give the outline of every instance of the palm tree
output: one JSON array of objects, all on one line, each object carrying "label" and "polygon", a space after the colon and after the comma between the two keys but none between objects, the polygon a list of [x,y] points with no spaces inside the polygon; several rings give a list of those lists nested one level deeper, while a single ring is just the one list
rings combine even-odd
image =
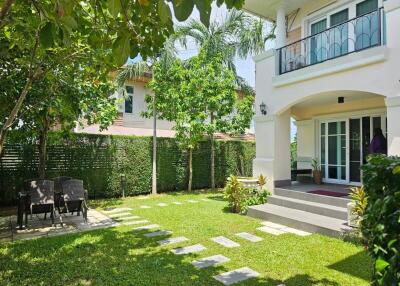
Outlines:
[{"label": "palm tree", "polygon": [[[212,58],[218,54],[222,55],[225,65],[234,72],[238,88],[245,92],[253,91],[252,89],[244,79],[237,75],[236,70],[235,61],[236,57],[244,59],[251,55],[257,54],[265,50],[265,45],[267,41],[274,38],[274,28],[270,33],[264,34],[264,22],[240,11],[233,10],[221,21],[213,21],[207,28],[201,21],[195,20],[191,20],[188,24],[177,27],[174,37],[174,41],[179,41],[182,46],[187,48],[189,39],[193,40],[198,47],[205,51],[208,57]],[[210,134],[211,146],[211,188],[215,189],[215,161],[214,138],[213,134]],[[213,122],[213,113],[211,110],[210,119]]]},{"label": "palm tree", "polygon": [[[156,57],[152,58],[147,61],[140,61],[136,63],[125,65],[122,69],[117,75],[115,80],[119,88],[123,88],[127,80],[145,76],[147,74],[152,74],[152,68],[156,62],[160,62],[162,66],[168,66],[176,57],[176,51],[174,43],[170,40],[167,40],[162,51]],[[157,194],[157,172],[156,168],[157,146],[157,111],[155,107],[156,101],[156,93],[153,96],[153,144],[152,177],[152,194]]]}]

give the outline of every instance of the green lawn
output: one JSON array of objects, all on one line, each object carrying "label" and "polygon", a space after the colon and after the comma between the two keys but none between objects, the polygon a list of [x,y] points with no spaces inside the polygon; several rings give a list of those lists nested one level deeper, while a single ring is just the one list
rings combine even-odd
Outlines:
[{"label": "green lawn", "polygon": [[[174,236],[185,236],[191,240],[177,244],[183,246],[200,243],[207,247],[205,251],[189,255],[176,255],[168,250],[177,246],[159,246],[156,241],[162,238],[144,238],[143,233],[137,233],[130,231],[134,226],[125,226],[76,234],[44,238],[0,245],[0,285],[80,285],[222,285],[211,277],[216,274],[247,266],[261,274],[260,278],[248,280],[240,285],[278,285],[284,282],[287,286],[316,285],[369,285],[371,262],[362,247],[336,239],[317,235],[302,237],[291,234],[275,236],[255,230],[261,225],[259,220],[227,212],[221,194],[170,194],[144,198],[130,198],[123,200],[98,201],[91,205],[100,208],[127,206],[134,208],[131,212],[148,220],[152,223],[160,224],[163,229],[172,230]],[[214,267],[198,270],[190,264],[192,260],[217,254],[221,254],[230,258],[230,262]],[[211,237],[223,235],[240,243],[241,247],[228,249],[210,241]],[[237,232],[247,232],[261,236],[264,240],[255,244],[234,236]],[[173,201],[182,201],[182,205],[169,204],[166,208],[155,206],[159,202],[169,203]],[[188,203],[188,199],[210,198],[210,202]],[[141,205],[149,205],[151,209],[137,209]]]}]

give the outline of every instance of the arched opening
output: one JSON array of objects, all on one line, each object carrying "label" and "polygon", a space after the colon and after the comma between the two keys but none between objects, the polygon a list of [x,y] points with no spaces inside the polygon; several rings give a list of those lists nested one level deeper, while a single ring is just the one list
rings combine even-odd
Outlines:
[{"label": "arched opening", "polygon": [[[331,91],[310,96],[287,107],[290,112],[296,130],[291,130],[292,138],[296,138],[297,142],[291,144],[296,146],[296,162],[291,165],[299,172],[312,169],[312,161],[316,160],[321,168],[323,182],[328,183],[350,185],[360,185],[362,181],[361,166],[366,163],[367,156],[370,152],[370,144],[375,129],[380,128],[386,136],[387,126],[385,98],[378,94],[361,91]],[[310,176],[300,175],[293,179],[313,182]]]}]

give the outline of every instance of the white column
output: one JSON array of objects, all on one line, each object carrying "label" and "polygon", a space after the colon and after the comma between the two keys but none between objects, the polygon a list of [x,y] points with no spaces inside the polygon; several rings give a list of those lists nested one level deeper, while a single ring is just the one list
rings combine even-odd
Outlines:
[{"label": "white column", "polygon": [[258,116],[255,119],[256,123],[255,127],[256,135],[256,158],[253,163],[253,176],[257,177],[261,174],[267,177],[267,186],[270,191],[273,191],[274,187],[290,184],[291,175],[290,156],[290,110],[280,115]]},{"label": "white column", "polygon": [[400,123],[399,125],[400,119],[400,96],[394,97],[386,98],[387,114],[387,127],[388,139],[387,137],[388,143],[388,155],[400,156]]},{"label": "white column", "polygon": [[275,38],[276,43],[276,47],[277,49],[282,47],[286,45],[286,30],[287,32],[286,23],[286,14],[284,2],[286,2],[283,0],[283,1],[280,5],[277,10],[276,27],[276,40]]}]

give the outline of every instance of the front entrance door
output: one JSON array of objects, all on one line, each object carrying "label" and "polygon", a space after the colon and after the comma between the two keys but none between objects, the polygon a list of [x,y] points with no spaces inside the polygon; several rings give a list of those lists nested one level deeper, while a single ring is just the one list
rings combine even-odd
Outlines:
[{"label": "front entrance door", "polygon": [[376,128],[381,128],[385,135],[386,129],[386,123],[385,116],[378,115],[376,116],[369,116],[350,118],[332,121],[322,121],[320,124],[320,154],[321,168],[323,172],[323,177],[325,182],[349,184],[350,183],[357,184],[361,184],[361,166],[366,163],[366,159],[369,153],[369,146],[373,136],[373,130]]}]

